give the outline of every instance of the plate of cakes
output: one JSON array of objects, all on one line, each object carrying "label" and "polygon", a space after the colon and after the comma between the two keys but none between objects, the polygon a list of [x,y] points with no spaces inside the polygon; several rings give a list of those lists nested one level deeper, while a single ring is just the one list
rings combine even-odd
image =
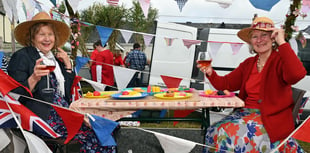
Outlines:
[{"label": "plate of cakes", "polygon": [[161,99],[184,99],[192,97],[192,94],[191,93],[183,92],[175,92],[172,90],[168,90],[168,91],[161,93],[155,94],[154,97]]},{"label": "plate of cakes", "polygon": [[133,99],[138,99],[143,98],[149,95],[147,94],[149,93],[143,92],[142,91],[142,90],[124,90],[120,92],[115,94],[111,95],[112,98],[117,99],[122,99],[126,100]]}]

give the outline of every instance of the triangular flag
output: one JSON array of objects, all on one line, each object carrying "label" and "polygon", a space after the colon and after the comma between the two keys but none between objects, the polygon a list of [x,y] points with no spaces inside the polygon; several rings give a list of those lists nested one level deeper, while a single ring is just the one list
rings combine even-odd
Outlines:
[{"label": "triangular flag", "polygon": [[310,116],[308,116],[306,120],[301,124],[292,136],[293,138],[306,142],[310,143]]},{"label": "triangular flag", "polygon": [[242,47],[243,43],[231,43],[231,47],[233,52],[233,55],[239,54],[237,53],[239,52],[241,47]]},{"label": "triangular flag", "polygon": [[15,21],[18,19],[18,14],[16,6],[17,0],[2,0],[3,7],[5,11],[5,17],[6,15],[12,24],[13,21],[13,17]]},{"label": "triangular flag", "polygon": [[281,0],[250,0],[250,2],[255,8],[260,9],[267,11],[270,11],[272,7],[280,1]]},{"label": "triangular flag", "polygon": [[16,81],[11,77],[4,72],[4,71],[0,69],[0,93],[3,95],[7,95],[8,93],[9,92],[14,89],[18,87],[23,87],[32,97],[32,94],[30,90],[26,87],[22,86],[21,84]]},{"label": "triangular flag", "polygon": [[141,7],[145,17],[146,19],[148,16],[148,12],[150,5],[150,0],[139,0],[140,7]]},{"label": "triangular flag", "polygon": [[0,151],[1,151],[8,145],[9,145],[10,142],[11,144],[11,140],[10,139],[4,130],[5,129],[0,129],[0,139],[1,137],[0,146]]},{"label": "triangular flag", "polygon": [[180,83],[182,80],[182,78],[171,77],[171,76],[160,75],[165,84],[167,88],[178,88]]},{"label": "triangular flag", "polygon": [[187,1],[188,0],[174,0],[176,1],[179,8],[180,12],[182,12],[182,10]]},{"label": "triangular flag", "polygon": [[147,46],[148,46],[153,38],[153,36],[151,35],[143,35],[144,40],[144,44]]},{"label": "triangular flag", "polygon": [[91,59],[87,57],[76,56],[76,63],[75,70],[77,74],[81,68]]},{"label": "triangular flag", "polygon": [[206,1],[218,3],[220,6],[220,7],[225,8],[229,7],[232,3],[232,0],[206,0]]},{"label": "triangular flag", "polygon": [[136,70],[124,68],[123,67],[113,66],[113,69],[116,83],[119,90],[121,90],[127,87],[127,86],[132,78],[136,72]]},{"label": "triangular flag", "polygon": [[24,139],[18,136],[13,133],[12,134],[12,138],[14,149],[14,153],[24,153],[27,146],[27,145]]},{"label": "triangular flag", "polygon": [[128,43],[133,33],[133,32],[125,30],[120,30],[121,33],[126,43]]},{"label": "triangular flag", "polygon": [[78,12],[77,11],[77,10],[79,3],[81,0],[68,0],[69,3],[74,13]]},{"label": "triangular flag", "polygon": [[117,6],[119,2],[119,0],[107,0],[107,2],[108,4],[113,6]]},{"label": "triangular flag", "polygon": [[170,38],[164,37],[165,41],[166,41],[166,45],[169,46],[171,46],[173,42],[173,40],[176,38]]},{"label": "triangular flag", "polygon": [[63,121],[65,126],[66,126],[68,135],[64,143],[66,144],[67,143],[74,137],[81,127],[84,120],[84,115],[73,111],[66,108],[63,108],[58,106],[52,105],[52,106],[56,111],[60,117],[61,117]]},{"label": "triangular flag", "polygon": [[113,30],[112,28],[108,28],[101,26],[96,26],[98,32],[101,40],[102,45],[104,46],[108,40],[113,31]]},{"label": "triangular flag", "polygon": [[83,78],[82,79],[82,80],[89,83],[94,89],[94,90],[99,91],[104,91],[106,86],[106,85],[99,82],[94,81]]},{"label": "triangular flag", "polygon": [[217,55],[218,52],[220,47],[221,47],[223,43],[219,43],[209,42],[210,48],[210,53],[213,58]]},{"label": "triangular flag", "polygon": [[180,138],[168,135],[156,132],[147,130],[144,130],[144,131],[152,133],[156,136],[160,143],[165,153],[187,153],[191,152],[191,150],[195,147],[197,143],[196,143],[192,141],[187,140]]},{"label": "triangular flag", "polygon": [[52,153],[52,152],[49,148],[44,141],[35,135],[29,132],[25,131],[23,131],[24,136],[26,140],[28,148],[30,153]]},{"label": "triangular flag", "polygon": [[74,79],[72,84],[70,94],[71,92],[72,97],[72,101],[75,101],[81,98],[82,98],[82,92],[80,84],[80,80],[83,78],[80,76],[76,75]]},{"label": "triangular flag", "polygon": [[90,115],[92,116],[89,116],[89,119],[91,126],[100,142],[101,146],[116,146],[116,143],[112,135],[112,134],[114,130],[119,124],[120,123],[110,120],[106,119],[102,117],[94,115]]},{"label": "triangular flag", "polygon": [[[173,117],[174,116],[176,118],[182,118],[187,116],[191,113],[195,111],[193,110],[175,110],[174,113]],[[178,121],[174,121],[173,123],[173,127],[174,126],[178,123],[180,122]]]},{"label": "triangular flag", "polygon": [[188,49],[194,44],[199,44],[202,42],[199,40],[193,40],[183,39],[183,43]]}]

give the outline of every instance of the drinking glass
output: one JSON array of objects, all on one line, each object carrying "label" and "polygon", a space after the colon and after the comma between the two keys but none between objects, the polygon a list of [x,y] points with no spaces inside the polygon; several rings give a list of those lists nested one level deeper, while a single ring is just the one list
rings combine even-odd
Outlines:
[{"label": "drinking glass", "polygon": [[[208,67],[211,63],[212,59],[209,52],[199,52],[198,56],[197,63],[205,67]],[[203,73],[205,73],[204,71]]]},{"label": "drinking glass", "polygon": [[[46,68],[42,68],[45,70],[49,70],[49,72],[53,72],[56,66],[56,62],[52,59],[49,59],[47,58],[43,60],[43,65],[46,65]],[[47,78],[47,88],[42,89],[43,92],[46,93],[51,93],[55,91],[55,90],[54,88],[50,88],[49,75],[48,73]]]}]

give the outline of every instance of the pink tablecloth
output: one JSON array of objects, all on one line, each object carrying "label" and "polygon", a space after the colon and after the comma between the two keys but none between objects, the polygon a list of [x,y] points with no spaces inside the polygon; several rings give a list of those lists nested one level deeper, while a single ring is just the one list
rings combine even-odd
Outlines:
[{"label": "pink tablecloth", "polygon": [[185,99],[172,100],[160,99],[150,96],[146,97],[142,99],[130,100],[118,100],[110,98],[100,98],[96,99],[92,98],[82,98],[74,102],[70,106],[70,108],[77,111],[98,115],[112,120],[117,120],[123,117],[127,116],[140,109],[159,110],[163,109],[174,110],[189,110],[202,108],[213,107],[217,106],[218,107],[244,107],[244,102],[236,96],[223,98],[215,98],[203,97],[199,96],[197,91],[194,91],[192,97]]}]

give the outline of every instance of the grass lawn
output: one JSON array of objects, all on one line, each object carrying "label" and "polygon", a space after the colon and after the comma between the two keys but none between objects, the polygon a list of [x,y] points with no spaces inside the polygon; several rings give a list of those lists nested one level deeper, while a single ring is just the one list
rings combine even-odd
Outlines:
[{"label": "grass lawn", "polygon": [[[174,126],[172,121],[162,121],[164,122],[156,123],[141,123],[140,127],[149,128],[201,128],[201,124],[198,122],[192,122],[184,121],[180,122]],[[91,86],[86,83],[81,82],[81,86],[82,86],[83,93],[87,93],[87,91],[89,91],[93,92],[94,90]],[[304,150],[305,152],[309,152],[310,153],[310,143],[305,142],[301,141],[298,141],[298,142]],[[173,111],[168,111],[166,116],[169,117],[173,117]],[[190,117],[200,117],[198,113],[193,113],[188,116]]]}]

